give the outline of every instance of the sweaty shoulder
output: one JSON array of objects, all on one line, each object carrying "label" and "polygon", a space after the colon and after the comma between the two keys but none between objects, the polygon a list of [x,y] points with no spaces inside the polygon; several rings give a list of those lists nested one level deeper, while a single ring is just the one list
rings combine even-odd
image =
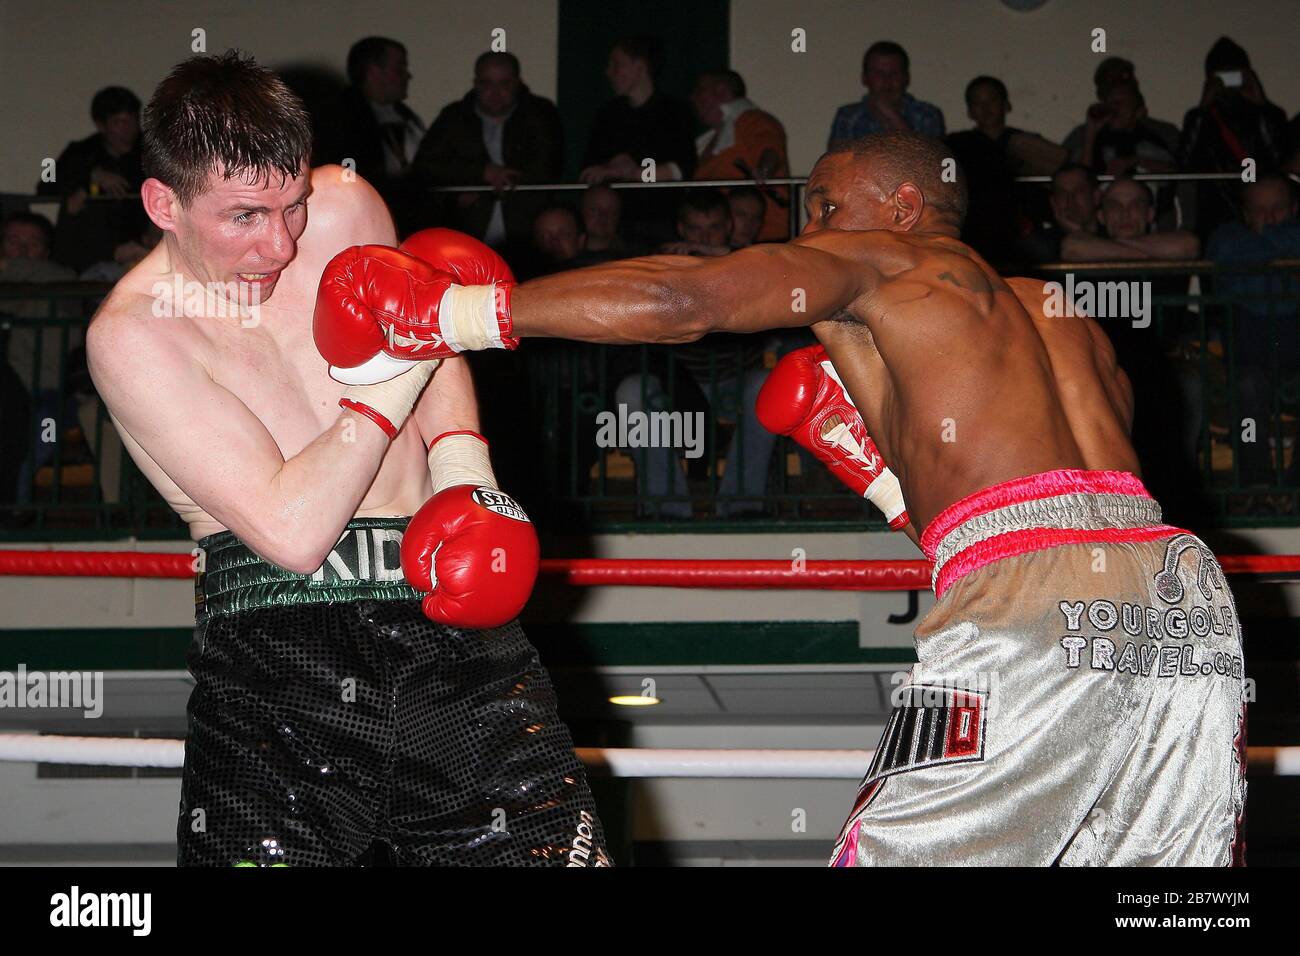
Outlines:
[{"label": "sweaty shoulder", "polygon": [[885,274],[910,268],[914,263],[917,257],[915,244],[903,238],[905,234],[881,230],[846,230],[824,229],[798,236],[791,243],[802,247],[816,249],[852,262],[868,265]]},{"label": "sweaty shoulder", "polygon": [[354,245],[373,244],[395,246],[397,242],[391,215],[379,194],[368,182],[353,171],[337,165],[325,165],[312,170],[312,192],[308,201],[308,224],[299,241],[294,261],[285,274],[291,281],[284,298],[309,296],[313,302],[317,285],[326,265],[336,254]]}]

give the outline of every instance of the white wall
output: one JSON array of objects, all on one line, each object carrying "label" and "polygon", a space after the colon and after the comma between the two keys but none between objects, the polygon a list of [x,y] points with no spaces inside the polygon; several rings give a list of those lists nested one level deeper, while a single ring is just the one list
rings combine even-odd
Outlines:
[{"label": "white wall", "polygon": [[0,109],[0,191],[31,193],[39,176],[41,158],[56,156],[69,140],[93,133],[88,106],[95,91],[107,85],[126,85],[145,102],[169,68],[191,55],[191,30],[204,28],[208,53],[239,46],[267,66],[304,65],[333,68],[342,76],[348,47],[363,35],[389,35],[407,45],[413,77],[408,102],[427,124],[447,101],[461,96],[470,88],[473,58],[488,47],[491,29],[505,28],[507,47],[522,60],[525,80],[539,94],[554,98],[556,82],[557,0],[422,0],[262,0],[189,0],[183,3],[149,0],[0,0],[0,89],[7,90]]},{"label": "white wall", "polygon": [[[1247,49],[1269,97],[1291,115],[1300,109],[1300,73],[1295,68],[1300,9],[1295,0],[1257,0],[1247,5],[1212,0],[1049,0],[1040,10],[1020,14],[993,0],[732,0],[732,66],[746,78],[753,99],[784,121],[789,138],[792,170],[805,174],[824,148],[836,106],[859,99],[861,54],[874,40],[891,39],[902,44],[911,56],[912,93],[941,107],[950,130],[970,127],[963,98],[965,84],[976,75],[990,73],[1007,83],[1013,108],[1010,124],[1059,140],[1081,120],[1093,97],[1092,72],[1107,54],[1132,59],[1151,115],[1181,126],[1183,113],[1200,100],[1204,57],[1213,41],[1225,33]],[[807,30],[807,54],[791,53],[791,31],[798,26]],[[1091,30],[1106,29],[1107,53],[1091,52]]]}]

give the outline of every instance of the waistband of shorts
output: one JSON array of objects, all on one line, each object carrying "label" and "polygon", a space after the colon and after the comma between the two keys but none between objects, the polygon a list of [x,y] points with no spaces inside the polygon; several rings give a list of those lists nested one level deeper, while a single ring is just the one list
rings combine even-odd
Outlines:
[{"label": "waistband of shorts", "polygon": [[287,607],[362,600],[416,600],[422,595],[406,583],[400,564],[400,543],[409,517],[353,518],[316,573],[304,574],[288,571],[261,558],[229,531],[207,536],[198,542],[203,564],[195,579],[196,623],[202,623],[211,617],[270,607]]},{"label": "waistband of shorts", "polygon": [[1064,469],[1017,478],[976,492],[945,509],[926,528],[921,539],[922,548],[932,563],[932,583],[937,598],[962,576],[993,562],[1023,554],[1071,544],[1133,542],[1159,540],[1184,531],[1162,523],[1161,509],[1136,476],[1123,472]]}]

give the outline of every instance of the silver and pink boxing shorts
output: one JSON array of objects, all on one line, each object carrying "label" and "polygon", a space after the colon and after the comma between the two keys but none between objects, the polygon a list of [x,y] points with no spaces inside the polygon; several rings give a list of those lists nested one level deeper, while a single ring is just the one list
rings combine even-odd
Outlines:
[{"label": "silver and pink boxing shorts", "polygon": [[894,692],[894,708],[834,851],[831,865],[1224,865],[1245,862],[1240,830],[1245,800],[1245,683],[1239,622],[1221,568],[1206,545],[1186,531],[1163,524],[1160,509],[1136,476],[1118,472],[1061,470],[1020,478],[985,489],[950,506],[925,529],[921,545],[932,563],[936,605],[915,630],[918,662]]}]

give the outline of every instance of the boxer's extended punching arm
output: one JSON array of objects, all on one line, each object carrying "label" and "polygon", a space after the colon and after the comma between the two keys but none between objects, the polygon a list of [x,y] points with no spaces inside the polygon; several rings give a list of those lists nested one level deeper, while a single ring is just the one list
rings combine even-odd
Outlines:
[{"label": "boxer's extended punching arm", "polygon": [[711,332],[750,332],[810,325],[836,315],[876,287],[880,274],[863,260],[864,234],[824,231],[788,243],[755,245],[720,258],[661,256],[627,260],[562,273],[526,282],[512,289],[513,334],[521,337],[542,336],[610,344],[691,342]]}]

